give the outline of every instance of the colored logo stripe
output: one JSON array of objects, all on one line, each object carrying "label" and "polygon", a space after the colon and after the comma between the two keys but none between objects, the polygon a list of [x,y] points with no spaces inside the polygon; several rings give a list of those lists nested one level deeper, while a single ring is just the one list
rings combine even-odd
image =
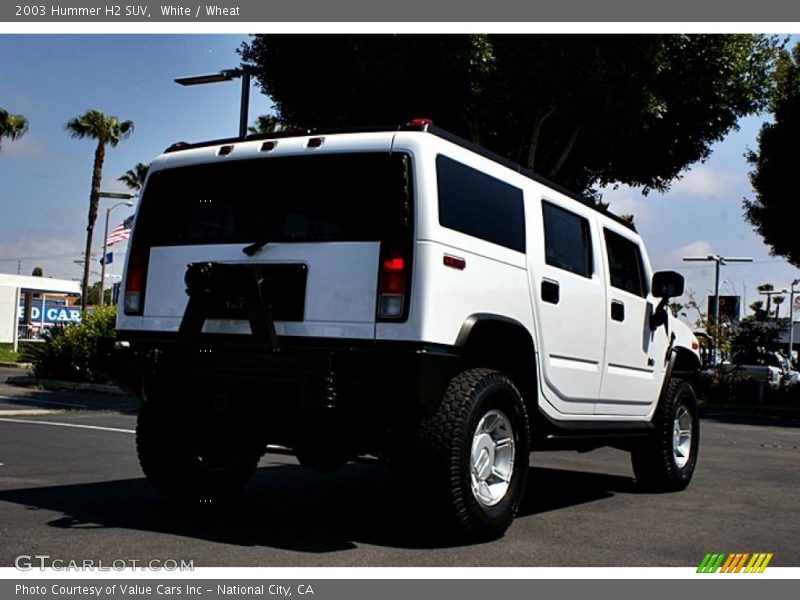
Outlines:
[{"label": "colored logo stripe", "polygon": [[715,573],[719,570],[720,573],[738,573],[743,571],[745,573],[763,573],[773,556],[773,553],[733,553],[729,554],[723,553],[706,553],[697,570],[698,573]]},{"label": "colored logo stripe", "polygon": [[759,554],[754,554],[744,571],[746,573],[763,573],[770,561],[773,555],[772,553],[767,554],[761,553]]}]

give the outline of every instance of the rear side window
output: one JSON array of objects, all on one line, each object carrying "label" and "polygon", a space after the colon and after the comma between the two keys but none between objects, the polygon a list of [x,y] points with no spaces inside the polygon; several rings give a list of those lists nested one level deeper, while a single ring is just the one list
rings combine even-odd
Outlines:
[{"label": "rear side window", "polygon": [[443,226],[514,250],[525,253],[525,220],[522,190],[493,177],[439,154],[436,161],[438,189],[439,222]]},{"label": "rear side window", "polygon": [[645,298],[648,290],[643,263],[638,245],[632,241],[607,229],[604,232],[608,256],[611,286]]},{"label": "rear side window", "polygon": [[151,246],[269,242],[345,241],[381,241],[387,239],[405,239],[409,236],[410,211],[408,158],[403,154],[363,153],[281,157],[219,162],[168,169],[153,173],[144,192],[135,235],[144,237]]},{"label": "rear side window", "polygon": [[592,276],[593,271],[592,248],[591,235],[588,220],[569,211],[543,200],[542,205],[543,212],[545,247],[545,259],[547,264],[588,278]]}]

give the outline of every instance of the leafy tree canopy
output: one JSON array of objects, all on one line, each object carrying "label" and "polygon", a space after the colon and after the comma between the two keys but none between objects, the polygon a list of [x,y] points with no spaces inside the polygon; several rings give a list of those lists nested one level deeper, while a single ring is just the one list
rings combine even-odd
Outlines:
[{"label": "leafy tree canopy", "polygon": [[798,211],[797,174],[800,170],[800,155],[797,151],[797,142],[800,137],[800,44],[791,51],[781,50],[775,69],[775,90],[771,105],[773,121],[762,126],[758,140],[758,152],[750,151],[747,156],[749,163],[755,168],[749,175],[756,194],[755,200],[744,200],[745,216],[770,247],[773,254],[783,256],[794,265],[800,267],[800,237],[797,220],[790,217]]},{"label": "leafy tree canopy", "polygon": [[787,323],[786,319],[778,320],[759,320],[753,316],[742,319],[735,327],[731,341],[731,349],[734,354],[744,353],[763,352],[767,351],[774,347],[781,331],[785,330]]},{"label": "leafy tree canopy", "polygon": [[593,186],[620,183],[663,191],[688,165],[708,158],[710,146],[735,128],[739,118],[759,111],[767,104],[772,62],[778,46],[777,38],[758,35],[259,35],[239,49],[244,62],[255,65],[262,90],[273,99],[280,122],[306,128],[398,124],[415,117],[431,117],[436,124],[523,164],[579,192],[590,193]]}]

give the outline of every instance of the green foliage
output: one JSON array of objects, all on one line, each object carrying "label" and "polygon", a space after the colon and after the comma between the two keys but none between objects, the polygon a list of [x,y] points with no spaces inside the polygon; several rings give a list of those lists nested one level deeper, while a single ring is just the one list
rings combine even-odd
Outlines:
[{"label": "green foliage", "polygon": [[4,137],[12,141],[18,140],[27,132],[29,124],[27,119],[23,116],[9,113],[6,109],[0,107],[0,144]]},{"label": "green foliage", "polygon": [[747,154],[747,160],[755,168],[749,175],[756,194],[755,200],[744,200],[745,217],[770,247],[773,254],[783,256],[794,265],[800,267],[800,236],[797,232],[797,221],[789,216],[797,212],[798,201],[796,176],[800,168],[800,155],[797,151],[797,141],[800,136],[800,45],[796,45],[792,51],[782,50],[776,64],[775,77],[775,88],[771,105],[773,121],[762,126],[758,139],[758,152],[752,151]]},{"label": "green foliage", "polygon": [[100,339],[113,339],[115,335],[115,325],[116,307],[110,306],[97,309],[84,315],[83,321],[78,325],[53,326],[44,334],[42,343],[30,345],[28,360],[32,362],[34,376],[42,378],[81,382],[105,382],[106,378],[98,370],[97,344]]},{"label": "green foliage", "polygon": [[149,164],[137,163],[134,168],[130,169],[123,175],[116,180],[121,181],[130,189],[137,191],[143,187],[149,168]]},{"label": "green foliage", "polygon": [[430,117],[440,126],[533,169],[577,191],[590,194],[594,186],[618,183],[663,191],[688,165],[708,158],[711,145],[735,128],[739,118],[765,108],[769,97],[771,71],[778,44],[776,37],[746,34],[733,35],[257,35],[239,50],[244,61],[255,66],[261,89],[274,100],[278,120],[303,128],[401,124],[413,117]]},{"label": "green foliage", "polygon": [[266,134],[273,133],[280,130],[282,124],[276,116],[272,115],[261,115],[257,117],[254,125],[248,127],[248,132],[251,134]]},{"label": "green foliage", "polygon": [[19,354],[13,351],[13,347],[12,344],[0,344],[0,362],[11,363],[17,362],[19,359]]},{"label": "green foliage", "polygon": [[771,320],[760,320],[755,316],[748,316],[735,325],[731,341],[731,349],[734,354],[746,352],[763,352],[772,348],[776,343],[781,331],[786,329],[787,323],[785,319]]},{"label": "green foliage", "polygon": [[[89,306],[97,306],[101,303],[99,302],[100,294],[100,282],[98,281],[89,288],[87,299]],[[109,305],[113,303],[111,301],[112,297],[112,290],[107,288],[104,291],[104,305]]]}]

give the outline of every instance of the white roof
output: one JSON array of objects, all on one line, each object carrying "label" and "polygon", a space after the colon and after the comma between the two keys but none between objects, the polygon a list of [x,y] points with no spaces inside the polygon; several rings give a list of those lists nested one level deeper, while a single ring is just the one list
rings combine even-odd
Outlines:
[{"label": "white roof", "polygon": [[76,281],[43,277],[25,276],[9,274],[0,274],[0,287],[10,287],[19,288],[24,291],[30,291],[44,293],[56,293],[80,295],[80,283]]}]

